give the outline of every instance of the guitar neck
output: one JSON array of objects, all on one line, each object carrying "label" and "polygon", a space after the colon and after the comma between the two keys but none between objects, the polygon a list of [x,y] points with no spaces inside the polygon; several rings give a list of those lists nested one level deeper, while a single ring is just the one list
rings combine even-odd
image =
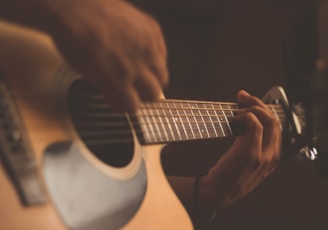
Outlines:
[{"label": "guitar neck", "polygon": [[[153,144],[192,140],[206,139],[228,137],[240,135],[244,133],[242,127],[236,126],[233,122],[236,110],[238,110],[238,104],[234,103],[212,102],[177,100],[169,100],[165,99],[160,101],[143,103],[140,109],[134,114],[130,116],[133,121],[139,141],[143,144]],[[281,123],[281,127],[285,127],[286,118],[282,106],[277,104],[268,104],[269,107],[279,120]]]},{"label": "guitar neck", "polygon": [[[139,141],[142,145],[167,143],[194,140],[230,137],[240,135],[245,133],[244,127],[239,127],[233,122],[235,113],[239,108],[237,103],[182,100],[177,100],[163,99],[152,102],[144,102],[138,110],[134,113],[127,114],[114,112],[104,97],[104,96],[88,85],[83,81],[79,81],[70,89],[69,98],[70,112],[72,116],[73,122],[79,133],[89,145],[93,145],[97,146],[110,143],[124,143],[132,141],[131,129],[130,125],[131,123]],[[273,104],[266,103],[267,105],[279,120],[283,131],[288,129],[288,120],[283,107],[277,100],[273,100]],[[130,118],[130,124],[127,118]]]}]

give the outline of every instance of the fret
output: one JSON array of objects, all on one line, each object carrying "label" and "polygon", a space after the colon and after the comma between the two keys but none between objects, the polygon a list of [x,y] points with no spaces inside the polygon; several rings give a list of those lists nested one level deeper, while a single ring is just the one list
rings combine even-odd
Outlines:
[{"label": "fret", "polygon": [[167,125],[166,124],[166,128],[170,129],[169,130],[169,132],[167,132],[167,134],[169,138],[168,140],[173,140],[171,141],[175,140],[174,131],[173,133],[172,127],[169,121],[168,115],[166,114],[167,110],[167,108],[162,105],[167,104],[167,102],[159,102],[160,112],[161,110],[162,115],[163,115]]},{"label": "fret", "polygon": [[279,122],[280,120],[280,118],[275,109],[273,106],[269,106],[270,110],[272,111],[276,118],[278,118]]},{"label": "fret", "polygon": [[154,128],[153,124],[150,119],[149,117],[150,117],[145,109],[143,109],[144,121],[145,119],[147,123],[150,130],[149,135],[149,142],[155,142],[157,141],[156,136],[156,132]]},{"label": "fret", "polygon": [[168,141],[170,140],[167,132],[166,129],[166,128],[169,126],[165,125],[164,124],[162,117],[159,112],[158,107],[155,107],[155,112],[159,119],[161,125],[163,129],[165,137],[165,140]]},{"label": "fret", "polygon": [[162,133],[158,125],[158,118],[160,117],[154,116],[153,111],[153,109],[147,104],[149,103],[145,103],[145,106],[149,112],[148,116],[147,117],[151,123],[151,125],[153,129],[154,132],[153,135],[155,143],[157,141],[163,140]]},{"label": "fret", "polygon": [[228,104],[229,112],[231,118],[234,118],[235,116],[234,111],[238,110],[239,109],[237,104]]},{"label": "fret", "polygon": [[184,130],[183,122],[180,115],[179,110],[176,109],[175,105],[174,101],[171,105],[172,120],[173,118],[176,125],[178,134],[179,134],[180,140],[185,140],[187,139],[186,132]]},{"label": "fret", "polygon": [[[163,99],[155,102],[148,102],[142,103],[140,109],[134,113],[123,113],[113,110],[104,97],[93,90],[89,91],[87,90],[85,94],[73,92],[72,96],[74,100],[71,109],[78,111],[78,115],[77,120],[83,121],[78,124],[83,130],[83,135],[92,139],[93,144],[97,144],[103,141],[107,143],[112,135],[118,137],[113,141],[130,141],[131,128],[135,128],[133,130],[141,144],[145,144],[166,143],[185,140],[205,139],[215,137],[222,137],[245,134],[245,127],[241,126],[235,126],[232,122],[234,118],[234,111],[238,109],[238,103],[219,102],[168,100]],[[285,105],[279,104],[280,100],[276,99],[273,104],[267,105],[274,115],[279,120],[282,131],[290,128],[289,118],[285,113]],[[305,122],[305,116],[300,109],[297,113],[294,106],[288,115],[297,116],[299,122]],[[97,138],[102,135],[107,136],[102,139]],[[126,116],[130,116],[128,122]],[[88,89],[83,86],[81,89]],[[80,114],[80,110],[85,112]]]},{"label": "fret", "polygon": [[183,117],[184,119],[184,114],[182,108],[181,109],[180,104],[174,102],[173,105],[174,108],[178,118],[179,118],[181,124],[182,130],[184,132],[180,132],[183,134],[183,140],[187,140],[189,139],[188,134],[187,130],[186,132],[186,126],[185,128]]},{"label": "fret", "polygon": [[218,113],[213,104],[211,104],[211,106],[213,110],[210,111],[211,113],[215,115],[217,122],[214,123],[216,128],[216,130],[221,134],[218,136],[226,136],[223,128],[221,123],[220,116],[219,117]]},{"label": "fret", "polygon": [[217,104],[219,105],[214,105],[214,106],[216,109],[217,117],[221,127],[222,131],[224,135],[224,136],[228,136],[229,130],[227,128],[226,124],[226,120],[224,116],[224,112],[223,112],[221,104]]},{"label": "fret", "polygon": [[[146,102],[146,106],[149,110],[150,114],[153,119],[154,124],[157,131],[155,135],[154,136],[156,137],[155,140],[157,139],[159,141],[168,141],[168,137],[167,136],[165,127],[162,120],[161,116],[159,116],[158,112],[157,107],[154,107],[154,109],[147,103]],[[166,136],[164,137],[163,138],[163,133]]]},{"label": "fret", "polygon": [[269,106],[270,109],[278,120],[279,120],[280,125],[280,129],[283,130],[284,130],[284,124],[279,115],[276,111],[275,107],[273,106]]},{"label": "fret", "polygon": [[209,130],[208,132],[207,126],[204,119],[202,112],[201,114],[201,110],[198,106],[198,103],[196,102],[194,102],[194,104],[197,109],[198,113],[200,116],[200,117],[202,124],[198,124],[203,127],[201,127],[201,132],[204,133],[206,132],[203,130],[206,130],[207,136],[210,137]]},{"label": "fret", "polygon": [[[230,117],[233,119],[235,117],[234,110],[235,112],[238,108],[237,104],[228,104],[228,108],[230,109],[229,114],[230,112]],[[232,128],[230,123],[229,121],[229,125],[231,132],[232,135],[236,134],[240,131],[235,129],[233,131],[233,126]]]},{"label": "fret", "polygon": [[[174,117],[169,105],[167,101],[166,104],[167,108],[168,106],[168,110],[170,114],[170,116],[172,120],[175,127],[176,133],[178,134],[178,138],[175,138],[176,139],[182,140],[180,132],[178,126],[176,122],[176,118]],[[175,135],[173,136],[175,137]]]},{"label": "fret", "polygon": [[[199,137],[199,138],[203,138],[203,136],[199,126],[199,124],[193,112],[194,108],[194,106],[190,106],[190,105],[189,101],[187,104],[189,108],[189,112],[190,112],[194,120],[198,131]],[[195,134],[196,136],[196,133]]]},{"label": "fret", "polygon": [[[228,117],[227,114],[228,113],[229,113],[229,109],[231,113],[230,106],[229,104],[220,104],[220,105],[222,109],[223,114],[226,121],[226,124],[229,130],[229,134],[232,135],[233,133],[231,128],[230,123],[227,117]],[[227,110],[228,112],[226,112]]]},{"label": "fret", "polygon": [[147,123],[145,119],[145,116],[143,116],[143,110],[140,110],[137,112],[137,116],[140,126],[141,127],[143,136],[147,143],[148,142],[151,140],[150,133],[151,133]]},{"label": "fret", "polygon": [[185,116],[187,121],[189,125],[189,127],[191,131],[193,138],[194,139],[196,139],[196,137],[191,125],[189,118],[189,117],[186,112],[185,108],[183,106],[182,102],[180,102],[180,105],[183,111],[184,115]]},{"label": "fret", "polygon": [[[143,109],[137,112],[137,116],[141,130],[140,130],[146,143],[164,143],[172,141],[176,141],[200,139],[204,139],[216,137],[224,137],[236,135],[239,135],[238,130],[231,126],[234,118],[234,111],[238,110],[238,104],[234,103],[219,103],[205,102],[189,101],[167,100],[163,100],[153,103],[147,103],[143,104]],[[282,108],[276,105],[268,105],[271,110],[279,120],[281,125],[285,125],[283,122],[285,119]]]},{"label": "fret", "polygon": [[210,120],[211,125],[214,132],[215,137],[219,137],[219,135],[218,134],[212,118],[213,114],[210,112],[214,112],[211,110],[213,110],[212,108],[212,104],[204,104],[204,107],[206,111],[208,119]]},{"label": "fret", "polygon": [[229,129],[228,123],[229,121],[224,111],[225,106],[223,106],[220,104],[213,104],[213,106],[217,115],[218,122],[220,123],[221,129],[224,136],[229,136],[233,133],[231,133],[231,129]]}]

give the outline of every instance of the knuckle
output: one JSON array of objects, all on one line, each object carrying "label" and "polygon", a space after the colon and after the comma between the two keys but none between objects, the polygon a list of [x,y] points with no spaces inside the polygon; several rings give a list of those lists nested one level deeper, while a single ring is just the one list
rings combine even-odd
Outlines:
[{"label": "knuckle", "polygon": [[148,23],[148,30],[149,28],[152,32],[157,33],[161,35],[162,35],[162,30],[160,24],[152,15],[148,14],[146,14],[147,19]]},{"label": "knuckle", "polygon": [[166,86],[167,85],[169,81],[169,77],[168,72],[166,69],[165,67],[161,74],[158,75],[159,80],[162,86]]},{"label": "knuckle", "polygon": [[263,160],[262,164],[263,162],[263,168],[268,170],[272,170],[276,168],[278,165],[280,161],[280,157],[278,153],[277,155],[278,152],[274,152],[273,155],[267,154],[269,153],[265,154],[268,156]]},{"label": "knuckle", "polygon": [[272,168],[275,168],[279,165],[280,161],[280,157],[278,156],[276,156],[272,158],[271,164]]},{"label": "knuckle", "polygon": [[262,160],[258,158],[254,158],[254,160],[253,158],[251,162],[252,168],[256,169],[260,168],[263,164]]},{"label": "knuckle", "polygon": [[149,65],[149,68],[156,79],[161,86],[165,86],[167,85],[169,80],[169,76],[167,67],[166,62],[164,64],[164,61],[162,59],[158,58],[154,59],[153,59]]},{"label": "knuckle", "polygon": [[254,114],[250,112],[249,112],[245,114],[246,118],[248,121],[249,125],[253,131],[254,130],[256,132],[263,132],[263,126],[262,124]]},{"label": "knuckle", "polygon": [[252,106],[250,107],[252,111],[256,111],[254,112],[258,111],[257,112],[260,111],[261,111],[261,107],[257,105]]},{"label": "knuckle", "polygon": [[154,30],[155,31],[161,35],[162,35],[162,31],[161,27],[159,23],[155,18],[151,17],[150,19]]},{"label": "knuckle", "polygon": [[266,124],[271,127],[276,127],[277,125],[277,123],[275,118],[271,116],[269,116],[266,120]]},{"label": "knuckle", "polygon": [[279,147],[278,149],[274,154],[272,158],[272,161],[273,165],[277,166],[280,162],[281,158],[281,152]]},{"label": "knuckle", "polygon": [[250,166],[252,170],[256,170],[261,167],[263,163],[262,160],[263,159],[261,159],[254,154],[250,154],[252,155],[249,155],[248,160],[248,162],[247,162],[249,166]]},{"label": "knuckle", "polygon": [[240,184],[236,184],[234,187],[234,188],[231,195],[227,198],[230,200],[232,200],[236,197],[239,197],[244,191],[244,189],[242,185]]},{"label": "knuckle", "polygon": [[259,122],[259,121],[255,121],[257,122],[254,122],[253,127],[254,131],[258,133],[262,133],[264,131],[264,127],[263,127],[262,123]]},{"label": "knuckle", "polygon": [[279,128],[280,128],[281,123],[279,122],[281,121],[277,120],[279,119],[274,116],[273,121],[273,126]]},{"label": "knuckle", "polygon": [[251,98],[252,102],[256,105],[254,106],[258,106],[262,104],[263,102],[257,97],[252,95]]},{"label": "knuckle", "polygon": [[265,169],[269,170],[273,167],[274,163],[272,158],[267,157],[266,156],[262,162],[262,167]]},{"label": "knuckle", "polygon": [[267,124],[271,127],[276,131],[278,132],[280,129],[280,125],[281,125],[279,120],[273,115],[273,117],[272,115],[269,119],[268,117]]},{"label": "knuckle", "polygon": [[152,18],[153,28],[154,26],[155,31],[160,32],[158,33],[162,34],[162,30],[160,25],[158,21],[156,19]]},{"label": "knuckle", "polygon": [[247,120],[247,121],[252,122],[256,122],[257,120],[256,116],[251,112],[247,112],[246,111],[245,116]]}]

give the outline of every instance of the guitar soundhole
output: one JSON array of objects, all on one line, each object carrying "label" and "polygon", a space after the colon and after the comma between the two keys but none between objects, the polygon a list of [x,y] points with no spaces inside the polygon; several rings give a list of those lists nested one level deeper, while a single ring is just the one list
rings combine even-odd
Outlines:
[{"label": "guitar soundhole", "polygon": [[77,79],[70,87],[68,93],[68,108],[75,128],[81,139],[96,157],[107,164],[116,167],[124,167],[132,160],[134,147],[133,137],[129,122],[125,114],[113,112],[110,106],[102,94],[89,85],[82,79]]}]

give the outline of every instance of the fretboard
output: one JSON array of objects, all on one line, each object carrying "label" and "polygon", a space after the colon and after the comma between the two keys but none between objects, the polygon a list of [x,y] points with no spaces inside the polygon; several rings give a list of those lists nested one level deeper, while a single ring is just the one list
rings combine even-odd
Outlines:
[{"label": "fretboard", "polygon": [[[137,112],[135,118],[135,129],[138,130],[137,135],[141,144],[149,144],[166,143],[180,141],[205,139],[236,136],[242,134],[242,130],[236,126],[233,122],[235,112],[238,108],[237,103],[227,103],[213,102],[169,100],[159,100],[161,101],[143,103],[141,108]],[[272,111],[280,121],[282,128],[286,121],[285,115],[280,105],[268,105]]]}]

